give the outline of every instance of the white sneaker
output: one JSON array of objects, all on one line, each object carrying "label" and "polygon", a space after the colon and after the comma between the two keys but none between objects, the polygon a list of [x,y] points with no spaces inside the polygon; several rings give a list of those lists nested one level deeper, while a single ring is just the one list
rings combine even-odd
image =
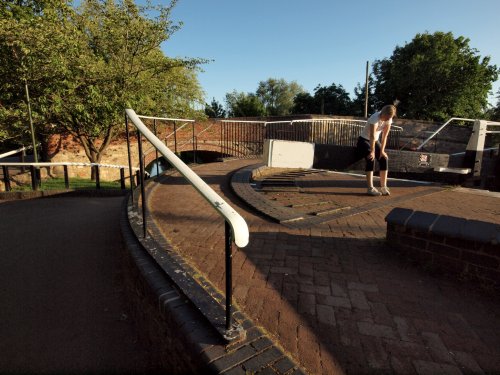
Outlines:
[{"label": "white sneaker", "polygon": [[367,194],[373,196],[378,196],[382,195],[382,193],[378,191],[375,187],[369,187],[367,191]]},{"label": "white sneaker", "polygon": [[386,187],[381,187],[380,191],[383,196],[389,196],[391,194],[389,189]]}]

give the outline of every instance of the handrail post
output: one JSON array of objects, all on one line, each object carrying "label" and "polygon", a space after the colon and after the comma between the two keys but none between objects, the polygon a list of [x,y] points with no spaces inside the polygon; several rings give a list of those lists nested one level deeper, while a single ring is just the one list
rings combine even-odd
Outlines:
[{"label": "handrail post", "polygon": [[34,166],[30,166],[31,175],[32,189],[33,191],[37,191],[38,189],[37,176],[36,169]]},{"label": "handrail post", "polygon": [[[159,171],[158,150],[159,149],[155,148],[155,154],[156,172],[157,172],[156,175],[157,176],[159,175]],[[154,135],[157,136],[157,130],[156,123],[156,119],[153,119],[153,125]]]},{"label": "handrail post", "polygon": [[142,206],[143,226],[143,234],[144,238],[147,238],[146,212],[145,179],[143,154],[142,145],[142,136],[140,131],[138,129],[137,133],[138,141],[139,156],[140,170],[140,175],[141,197]]},{"label": "handrail post", "polygon": [[66,165],[63,166],[64,174],[65,188],[68,189],[70,188],[69,183],[68,166]]},{"label": "handrail post", "polygon": [[177,132],[176,125],[176,121],[174,121],[174,151],[176,155],[177,153],[177,135],[176,130]]},{"label": "handrail post", "polygon": [[127,113],[126,115],[125,113],[126,136],[128,158],[129,172],[130,184],[131,198],[133,204],[134,202],[134,178],[132,172],[131,152],[130,143],[129,126]]},{"label": "handrail post", "polygon": [[96,188],[98,191],[101,187],[100,182],[100,172],[99,165],[95,165],[94,167],[95,169],[96,184]]},{"label": "handrail post", "polygon": [[4,179],[5,186],[5,190],[7,191],[11,191],[10,177],[9,175],[8,166],[2,166]]},{"label": "handrail post", "polygon": [[229,223],[225,220],[225,257],[226,279],[226,330],[230,330],[232,326],[232,263],[232,232]]},{"label": "handrail post", "polygon": [[193,149],[193,164],[197,163],[196,162],[196,155],[195,138],[195,124],[193,121],[192,125]]},{"label": "handrail post", "polygon": [[125,178],[125,172],[124,168],[120,168],[120,177],[121,189],[124,190],[126,189]]},{"label": "handrail post", "polygon": [[[23,146],[23,149],[21,153],[20,159],[21,163],[25,163],[26,155],[26,150]],[[25,171],[25,169],[23,165],[21,168],[21,173],[24,173]]]}]

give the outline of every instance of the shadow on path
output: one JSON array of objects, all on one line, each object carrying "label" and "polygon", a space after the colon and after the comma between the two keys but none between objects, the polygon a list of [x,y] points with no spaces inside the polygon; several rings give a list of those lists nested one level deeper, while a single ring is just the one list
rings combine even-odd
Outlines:
[{"label": "shadow on path", "polygon": [[147,349],[138,343],[136,328],[127,315],[125,296],[122,289],[120,252],[124,250],[119,225],[120,211],[123,198],[50,198],[0,203],[0,254],[1,258],[0,267],[0,372],[45,373],[144,373],[153,371]]}]

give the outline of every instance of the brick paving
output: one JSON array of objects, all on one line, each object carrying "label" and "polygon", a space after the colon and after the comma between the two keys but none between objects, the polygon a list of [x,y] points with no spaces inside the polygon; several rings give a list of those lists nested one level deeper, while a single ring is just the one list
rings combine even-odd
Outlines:
[{"label": "brick paving", "polygon": [[[197,166],[196,172],[239,211],[250,226],[250,243],[246,248],[234,250],[233,265],[234,298],[238,308],[259,326],[310,374],[371,373],[428,374],[500,373],[500,303],[493,292],[447,276],[431,273],[394,253],[385,242],[386,224],[383,218],[395,207],[399,207],[500,223],[500,198],[462,189],[435,187],[407,182],[390,181],[393,194],[389,197],[368,197],[363,195],[365,189],[362,177],[330,173],[318,173],[297,178],[296,183],[302,192],[288,192],[268,197],[270,204],[295,205],[326,201],[341,207],[370,207],[352,214],[347,211],[317,223],[295,227],[287,226],[261,214],[233,193],[229,185],[233,172],[259,162],[252,159]],[[224,291],[224,221],[179,175],[164,176],[151,190],[148,201],[152,218],[173,247],[217,288]],[[432,188],[432,194],[419,194]]]}]

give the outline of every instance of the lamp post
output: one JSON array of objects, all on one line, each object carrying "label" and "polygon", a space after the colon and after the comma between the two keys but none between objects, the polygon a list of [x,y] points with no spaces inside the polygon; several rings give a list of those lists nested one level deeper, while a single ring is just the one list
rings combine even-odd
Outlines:
[{"label": "lamp post", "polygon": [[35,136],[32,117],[29,94],[28,84],[26,78],[24,79],[25,83],[25,91],[28,109],[30,127],[32,142],[33,148],[34,162],[38,164],[38,159],[37,152]]}]

